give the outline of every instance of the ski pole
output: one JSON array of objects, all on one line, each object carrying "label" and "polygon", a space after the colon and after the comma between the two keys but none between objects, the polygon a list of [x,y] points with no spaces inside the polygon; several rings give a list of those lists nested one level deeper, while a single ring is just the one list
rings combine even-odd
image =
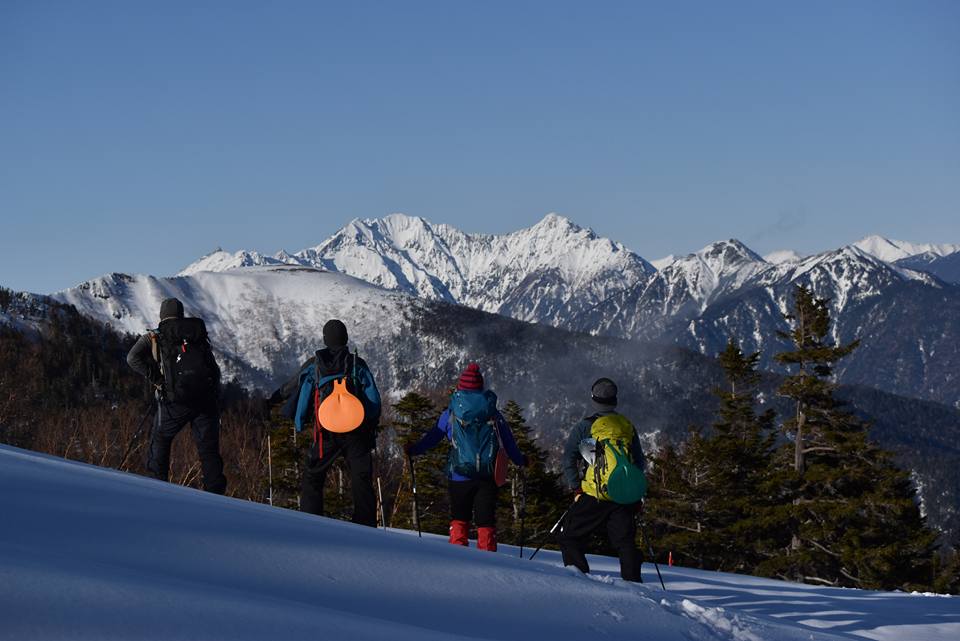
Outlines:
[{"label": "ski pole", "polygon": [[539,545],[531,556],[529,560],[533,560],[542,547],[546,544],[548,538],[555,532],[569,512],[570,508],[567,508],[547,534],[544,538],[543,542]]},{"label": "ski pole", "polygon": [[654,565],[663,590],[666,591],[665,585],[663,580],[656,560],[656,556],[654,552],[648,535],[647,534],[642,518],[638,519],[642,536],[646,542],[649,554]]},{"label": "ski pole", "polygon": [[377,478],[378,500],[379,500],[380,514],[381,522],[385,531],[387,530],[387,525],[385,520],[385,516],[382,493],[381,480],[380,476],[378,474]]},{"label": "ski pole", "polygon": [[422,535],[419,510],[414,465],[412,456],[408,455],[408,462],[410,469],[413,501],[416,525],[418,533],[418,537],[422,539]]},{"label": "ski pole", "polygon": [[124,454],[119,463],[116,469],[122,469],[123,466],[132,452],[137,441],[145,427],[146,421],[154,411],[155,405],[151,403],[138,424],[134,434],[126,449]]},{"label": "ski pole", "polygon": [[271,435],[272,434],[268,433],[268,467],[269,489],[268,501],[271,506],[273,505],[273,493],[272,470],[272,456],[271,439]]},{"label": "ski pole", "polygon": [[523,554],[525,539],[525,524],[526,502],[526,492],[525,471],[521,468],[520,472],[521,490],[520,513],[520,548],[519,555],[522,560]]},{"label": "ski pole", "polygon": [[385,531],[386,531],[387,527],[384,510],[382,491],[379,460],[378,451],[375,442],[373,452],[373,459],[376,466],[377,499],[380,521]]}]

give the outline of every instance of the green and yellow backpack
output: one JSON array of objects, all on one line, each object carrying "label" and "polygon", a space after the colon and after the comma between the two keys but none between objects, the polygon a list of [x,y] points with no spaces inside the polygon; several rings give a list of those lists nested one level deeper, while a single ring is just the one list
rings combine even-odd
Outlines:
[{"label": "green and yellow backpack", "polygon": [[618,414],[606,414],[595,419],[590,429],[591,437],[595,441],[594,459],[589,465],[581,485],[584,492],[600,500],[611,501],[620,504],[632,504],[641,500],[646,494],[647,482],[643,471],[633,460],[631,446],[636,430],[627,418]]}]

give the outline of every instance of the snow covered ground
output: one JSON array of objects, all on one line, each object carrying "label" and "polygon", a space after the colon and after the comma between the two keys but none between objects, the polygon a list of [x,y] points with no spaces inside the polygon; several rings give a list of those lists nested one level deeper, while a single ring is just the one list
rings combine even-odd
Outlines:
[{"label": "snow covered ground", "polygon": [[669,592],[661,591],[652,565],[644,566],[644,585],[625,584],[617,578],[616,560],[595,557],[590,578],[561,567],[557,553],[542,552],[534,562],[516,557],[514,548],[492,554],[451,546],[438,537],[417,538],[407,532],[386,532],[204,493],[135,476],[0,446],[0,639],[502,639],[659,639],[763,641],[869,638],[914,641],[960,639],[960,598],[833,589],[678,568],[662,568]]}]

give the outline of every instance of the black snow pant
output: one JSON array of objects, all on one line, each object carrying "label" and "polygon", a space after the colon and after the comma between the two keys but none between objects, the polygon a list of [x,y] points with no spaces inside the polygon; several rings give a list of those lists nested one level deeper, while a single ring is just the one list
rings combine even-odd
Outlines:
[{"label": "black snow pant", "polygon": [[449,493],[452,519],[464,521],[470,523],[476,515],[475,523],[477,527],[496,527],[496,504],[498,488],[492,479],[482,480],[449,481]]},{"label": "black snow pant", "polygon": [[583,494],[571,507],[561,526],[559,540],[564,566],[574,565],[584,573],[589,573],[589,567],[584,551],[587,539],[597,528],[605,525],[610,543],[618,551],[622,578],[627,581],[642,582],[641,575],[642,555],[635,543],[636,534],[635,505],[623,505],[608,501],[601,501],[587,494]]},{"label": "black snow pant", "polygon": [[376,527],[376,499],[373,487],[373,464],[371,438],[361,430],[344,434],[340,434],[324,431],[322,457],[318,457],[317,447],[313,445],[307,455],[302,479],[301,498],[301,511],[322,516],[324,512],[324,485],[329,469],[339,456],[343,455],[349,472],[354,504],[353,521],[355,523]]},{"label": "black snow pant", "polygon": [[155,426],[151,437],[148,456],[147,469],[156,478],[167,481],[169,475],[170,453],[173,440],[186,424],[190,423],[193,436],[201,466],[204,490],[218,494],[224,494],[227,484],[223,471],[223,463],[219,447],[220,423],[219,411],[215,399],[199,407],[192,407],[165,400],[159,400]]}]

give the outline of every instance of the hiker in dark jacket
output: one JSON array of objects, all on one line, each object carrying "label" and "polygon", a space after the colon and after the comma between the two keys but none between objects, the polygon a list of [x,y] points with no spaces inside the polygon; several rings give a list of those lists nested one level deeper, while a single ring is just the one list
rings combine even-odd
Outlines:
[{"label": "hiker in dark jacket", "polygon": [[476,515],[478,549],[496,552],[496,505],[498,486],[495,477],[496,458],[505,452],[515,464],[522,467],[527,465],[527,458],[519,451],[509,426],[497,407],[497,396],[490,390],[485,391],[483,378],[478,365],[471,362],[460,376],[457,388],[451,398],[449,408],[443,412],[435,426],[422,437],[420,441],[405,448],[408,456],[421,455],[441,442],[445,436],[451,443],[447,471],[451,512],[449,543],[467,546],[471,518]]},{"label": "hiker in dark jacket", "polygon": [[[636,514],[643,504],[638,500],[632,504],[620,504],[609,499],[597,485],[593,471],[597,434],[609,435],[610,431],[602,432],[595,426],[611,426],[615,436],[629,444],[630,455],[634,464],[641,469],[645,470],[645,460],[636,430],[624,417],[616,412],[618,390],[614,382],[607,378],[601,378],[592,385],[591,394],[594,413],[577,424],[568,436],[562,459],[564,478],[567,487],[573,494],[574,502],[561,525],[559,539],[564,565],[573,565],[586,574],[590,571],[584,552],[584,548],[590,535],[599,528],[605,526],[610,542],[619,554],[622,579],[629,581],[641,582],[642,555],[635,543],[636,531]],[[583,469],[585,464],[589,464],[585,474]]]},{"label": "hiker in dark jacket", "polygon": [[[346,326],[339,320],[330,320],[323,326],[324,349],[318,350],[313,358],[302,367],[300,373],[274,394],[273,401],[288,398],[281,413],[294,420],[297,433],[310,426],[314,432],[314,439],[305,459],[301,495],[301,511],[322,516],[324,510],[323,488],[329,469],[339,456],[343,456],[350,474],[354,506],[353,522],[376,528],[376,501],[373,485],[373,461],[372,452],[376,443],[376,431],[381,411],[381,400],[372,374],[366,362],[347,348],[348,336]],[[351,381],[348,386],[364,407],[362,424],[354,430],[344,433],[332,432],[320,425],[315,406],[316,392],[321,403],[331,393],[334,379]]]},{"label": "hiker in dark jacket", "polygon": [[[173,440],[186,424],[190,423],[202,470],[203,488],[207,491],[223,495],[227,485],[219,446],[220,424],[218,401],[220,372],[210,348],[203,322],[198,319],[184,319],[184,309],[180,300],[170,297],[161,303],[159,327],[141,336],[127,355],[127,363],[132,369],[146,378],[155,389],[158,404],[156,420],[149,444],[147,470],[156,478],[166,481],[169,475],[170,453]],[[197,367],[175,380],[175,375],[181,371],[179,353],[186,354],[189,347],[191,358],[196,353]],[[172,354],[179,354],[174,361]]]}]

